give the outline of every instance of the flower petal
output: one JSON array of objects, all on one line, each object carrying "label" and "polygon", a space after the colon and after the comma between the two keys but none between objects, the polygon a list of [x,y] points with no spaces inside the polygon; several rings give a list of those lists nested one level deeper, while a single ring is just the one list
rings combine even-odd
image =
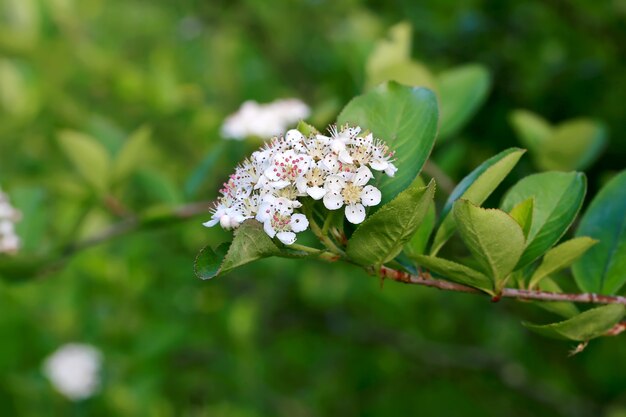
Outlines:
[{"label": "flower petal", "polygon": [[286,136],[287,141],[292,142],[297,142],[304,141],[305,139],[304,135],[296,129],[292,129],[287,132],[285,138]]},{"label": "flower petal", "polygon": [[373,175],[370,170],[370,169],[365,166],[361,166],[357,171],[354,177],[353,177],[352,181],[355,185],[362,186],[366,184],[373,176]]},{"label": "flower petal", "polygon": [[364,221],[366,215],[364,205],[360,204],[347,205],[345,209],[345,214],[348,221],[354,224],[358,224]]},{"label": "flower petal", "polygon": [[292,231],[297,233],[305,230],[308,228],[309,224],[308,220],[304,214],[297,213],[297,214],[292,215],[290,224]]},{"label": "flower petal", "polygon": [[325,207],[330,210],[336,210],[342,207],[344,202],[343,197],[338,193],[329,192],[324,196],[323,201]]},{"label": "flower petal", "polygon": [[337,175],[332,175],[327,178],[325,185],[325,188],[329,190],[334,193],[340,193],[343,188],[345,188],[346,183],[344,179]]},{"label": "flower petal", "polygon": [[382,159],[373,159],[369,164],[371,168],[377,171],[381,171],[385,170],[389,166],[388,162]]},{"label": "flower petal", "polygon": [[286,245],[290,245],[294,243],[296,240],[296,234],[292,232],[280,232],[276,234],[276,236],[282,243]]},{"label": "flower petal", "polygon": [[265,231],[267,235],[268,235],[272,238],[276,235],[276,231],[274,229],[271,224],[271,220],[269,219],[263,223],[264,232]]},{"label": "flower petal", "polygon": [[374,206],[379,204],[381,200],[381,192],[375,187],[371,185],[368,185],[363,188],[360,195],[363,206]]},{"label": "flower petal", "polygon": [[339,161],[346,164],[351,164],[354,162],[352,158],[347,150],[341,150],[343,151],[339,152],[338,157]]},{"label": "flower petal", "polygon": [[393,177],[398,169],[397,168],[394,164],[390,163],[389,162],[387,169],[386,167],[385,172],[388,176]]},{"label": "flower petal", "polygon": [[210,220],[201,224],[206,227],[212,227],[216,225],[220,220],[219,218],[214,218]]},{"label": "flower petal", "polygon": [[322,199],[327,192],[327,190],[321,187],[308,187],[306,191],[308,195],[314,199],[314,200],[318,200]]}]

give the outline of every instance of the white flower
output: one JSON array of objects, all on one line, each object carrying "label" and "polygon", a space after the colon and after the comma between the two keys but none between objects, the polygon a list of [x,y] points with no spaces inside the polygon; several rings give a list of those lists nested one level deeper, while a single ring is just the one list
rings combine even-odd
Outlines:
[{"label": "white flower", "polygon": [[241,140],[251,136],[257,136],[264,139],[268,139],[285,131],[288,127],[309,116],[310,110],[306,104],[297,99],[284,99],[265,104],[260,104],[254,101],[245,101],[237,112],[227,117],[222,125],[221,132],[222,136],[229,139],[234,139]]},{"label": "white flower", "polygon": [[6,253],[13,254],[17,252],[21,245],[21,241],[15,230],[15,223],[21,219],[21,213],[13,207],[10,203],[7,195],[0,190],[0,253]]},{"label": "white flower", "polygon": [[361,127],[344,126],[339,129],[332,125],[329,129],[330,136],[314,134],[307,137],[296,129],[288,130],[284,136],[273,138],[238,166],[220,190],[221,196],[213,207],[211,219],[203,224],[208,227],[219,224],[225,229],[234,229],[247,219],[255,219],[263,224],[264,231],[271,237],[275,237],[286,245],[294,244],[297,234],[307,229],[310,219],[297,211],[302,205],[302,198],[310,198],[314,200],[323,200],[323,205],[330,210],[337,210],[345,206],[345,214],[348,221],[357,224],[366,219],[365,207],[380,204],[381,192],[368,182],[374,177],[370,168],[393,175],[396,169],[392,162],[393,154],[381,140],[375,139],[372,133],[361,133]]},{"label": "white flower", "polygon": [[50,381],[56,390],[71,400],[74,401],[85,399],[93,395],[100,388],[100,371],[102,360],[102,355],[99,350],[92,346],[86,344],[70,343],[61,347],[49,356],[45,361],[43,365],[43,372]]},{"label": "white flower", "polygon": [[377,188],[371,185],[366,185],[368,181],[372,178],[372,172],[365,166],[361,166],[347,181],[343,178],[336,175],[331,177],[327,180],[326,187],[328,191],[323,199],[325,207],[331,210],[336,210],[341,208],[345,203],[345,213],[347,220],[354,224],[360,224],[366,217],[365,206],[374,206],[380,203],[381,199],[381,193]]}]

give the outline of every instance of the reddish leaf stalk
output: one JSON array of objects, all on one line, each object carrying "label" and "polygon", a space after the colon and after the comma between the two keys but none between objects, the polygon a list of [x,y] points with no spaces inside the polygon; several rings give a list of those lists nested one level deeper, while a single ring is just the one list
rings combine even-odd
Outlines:
[{"label": "reddish leaf stalk", "polygon": [[[497,298],[512,298],[516,299],[555,302],[558,301],[566,301],[578,303],[611,304],[619,304],[626,305],[626,297],[622,296],[616,296],[602,295],[591,293],[572,294],[568,293],[559,293],[544,291],[508,288],[504,288]],[[382,266],[379,271],[381,276],[399,282],[437,288],[441,290],[458,292],[486,294],[474,288],[460,284],[438,279],[433,279],[429,274],[421,273],[416,275]],[[616,334],[626,331],[626,323],[622,328],[616,330]]]}]

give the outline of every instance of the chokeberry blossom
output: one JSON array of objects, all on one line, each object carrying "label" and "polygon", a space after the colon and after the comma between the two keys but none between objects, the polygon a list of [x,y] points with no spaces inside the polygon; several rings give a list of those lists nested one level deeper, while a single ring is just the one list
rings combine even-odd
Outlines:
[{"label": "chokeberry blossom", "polygon": [[20,239],[15,230],[15,223],[21,219],[21,213],[11,205],[8,196],[0,190],[0,253],[14,253],[18,251],[21,245]]},{"label": "chokeberry blossom", "polygon": [[283,99],[265,104],[261,104],[251,100],[243,103],[238,111],[227,117],[224,122],[221,129],[221,133],[224,138],[231,139],[242,140],[251,136],[256,136],[263,139],[267,139],[280,134],[299,121],[306,118],[310,115],[310,108],[303,102],[296,98],[292,99]]},{"label": "chokeberry blossom", "polygon": [[327,210],[337,210],[345,206],[344,211],[347,221],[356,224],[362,223],[366,216],[366,207],[379,205],[382,192],[369,182],[375,177],[371,170],[380,171],[391,177],[397,170],[393,163],[393,154],[384,142],[374,138],[372,133],[363,133],[360,127],[347,125],[340,128],[333,126],[329,127],[329,136],[314,134],[307,137],[297,130],[290,130],[283,136],[273,138],[237,167],[220,190],[221,196],[212,209],[211,219],[203,224],[209,228],[219,223],[224,229],[234,229],[247,219],[255,219],[263,224],[263,229],[271,238],[275,237],[288,246],[296,241],[296,234],[308,229],[310,219],[300,212],[304,199],[321,200]]}]

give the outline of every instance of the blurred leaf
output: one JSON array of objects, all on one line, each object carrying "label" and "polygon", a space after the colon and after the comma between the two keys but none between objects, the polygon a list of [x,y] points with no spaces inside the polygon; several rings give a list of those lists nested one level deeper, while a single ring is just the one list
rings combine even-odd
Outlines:
[{"label": "blurred leaf", "polygon": [[382,204],[390,201],[411,184],[421,170],[433,147],[437,130],[438,112],[436,98],[430,90],[404,86],[394,82],[380,85],[375,89],[350,101],[338,117],[338,124],[350,123],[359,125],[364,129],[369,129],[375,136],[385,141],[390,148],[396,152],[396,158],[395,164],[398,170],[394,177],[379,176],[376,185],[382,192]]},{"label": "blurred leaf", "polygon": [[532,151],[539,151],[544,142],[552,135],[553,130],[548,121],[547,121],[538,115],[525,110],[514,110],[510,116],[510,121],[520,140],[526,148]]},{"label": "blurred leaf", "polygon": [[541,147],[537,149],[535,157],[538,167],[544,170],[583,170],[590,166],[598,157],[605,147],[607,140],[607,132],[604,125],[596,121],[585,119],[579,119],[566,122],[558,126],[550,137],[542,143]]},{"label": "blurred leaf", "polygon": [[545,254],[541,263],[530,279],[529,288],[533,288],[544,278],[569,266],[582,255],[598,241],[588,237],[578,237],[559,244],[551,249]]},{"label": "blurred leaf", "polygon": [[435,189],[435,183],[433,179],[426,187],[421,187],[422,182],[418,177],[410,187],[398,195],[395,199],[381,207],[378,211],[368,217],[354,232],[348,243],[347,254],[350,258],[363,265],[381,265],[395,258],[401,251],[403,246],[413,235],[422,222],[433,200]]},{"label": "blurred leaf", "polygon": [[151,134],[151,129],[146,126],[142,126],[131,134],[119,152],[114,161],[113,168],[113,180],[117,182],[123,181],[126,178],[136,169],[145,156]]},{"label": "blurred leaf", "polygon": [[195,197],[202,185],[211,177],[210,173],[216,164],[220,159],[226,147],[225,141],[221,141],[215,144],[200,163],[192,172],[187,179],[184,189],[186,197]]},{"label": "blurred leaf", "polygon": [[482,273],[466,266],[446,259],[423,255],[418,255],[413,258],[419,265],[437,274],[443,278],[454,282],[473,287],[494,295],[493,286],[491,279]]},{"label": "blurred leaf", "polygon": [[579,261],[574,264],[573,271],[576,282],[582,291],[610,294],[618,293],[626,281],[626,171],[622,171],[607,183],[594,198],[592,202],[583,216],[577,231],[576,236],[588,236],[600,242],[590,249]]},{"label": "blurred leaf", "polygon": [[508,211],[521,202],[530,198],[534,198],[533,220],[528,236],[524,253],[518,263],[517,270],[529,264],[542,255],[560,239],[572,223],[581,207],[586,190],[586,179],[584,174],[575,172],[546,172],[525,177],[512,187],[506,194],[501,205],[503,211]]},{"label": "blurred leaf", "polygon": [[153,200],[159,203],[167,203],[174,204],[182,202],[183,198],[181,192],[180,187],[173,182],[171,178],[167,176],[164,172],[149,168],[143,168],[138,173],[136,180],[142,192],[144,192],[148,200]]},{"label": "blurred leaf", "polygon": [[18,188],[11,191],[11,198],[14,205],[22,214],[22,220],[16,223],[16,231],[21,240],[21,250],[27,253],[37,251],[42,249],[43,245],[42,239],[45,233],[50,216],[49,211],[45,209],[44,201],[46,193],[43,188],[27,187],[29,188]]},{"label": "blurred leaf", "polygon": [[410,57],[412,29],[411,24],[407,22],[402,22],[390,27],[388,35],[388,39],[382,39],[377,42],[372,52],[369,56],[366,65],[366,73],[368,78],[377,73],[388,66],[407,61]]},{"label": "blurred leaf", "polygon": [[453,211],[457,226],[461,237],[474,257],[482,267],[482,271],[492,278],[495,290],[499,291],[514,268],[524,250],[525,239],[520,225],[509,215],[501,210],[493,209],[483,209],[466,200],[460,200],[455,203]]},{"label": "blurred leaf", "polygon": [[369,74],[368,81],[365,88],[368,90],[383,82],[390,81],[394,81],[405,85],[417,87],[426,87],[436,92],[437,86],[436,79],[425,65],[411,60],[392,64],[380,69],[374,73]]},{"label": "blurred leaf", "polygon": [[315,127],[307,123],[302,120],[300,120],[296,128],[297,130],[307,137],[320,133]]},{"label": "blurred leaf", "polygon": [[478,205],[482,204],[487,198],[497,187],[509,173],[517,163],[525,151],[518,148],[510,148],[488,159],[464,178],[456,187],[450,195],[443,208],[440,217],[440,224],[436,233],[431,249],[431,255],[435,255],[453,234],[456,228],[453,217],[448,215],[452,208],[455,201],[462,198]]},{"label": "blurred leaf", "polygon": [[68,130],[64,130],[58,133],[58,141],[64,153],[72,163],[76,169],[89,184],[100,193],[105,192],[108,186],[111,164],[110,157],[106,150],[97,140],[90,136],[80,132]]},{"label": "blurred leaf", "polygon": [[509,213],[511,217],[513,217],[522,228],[525,238],[527,238],[532,224],[532,218],[534,206],[534,198],[529,198],[517,204]]},{"label": "blurred leaf", "polygon": [[235,231],[233,240],[231,244],[223,244],[214,250],[207,246],[201,251],[196,259],[195,266],[196,275],[202,279],[209,279],[228,272],[237,267],[262,258],[279,255],[280,251],[269,236],[264,232],[261,223],[255,220],[250,219],[243,222]]},{"label": "blurred leaf", "polygon": [[523,322],[523,325],[536,332],[547,337],[584,342],[594,338],[602,336],[623,318],[625,311],[625,306],[616,304],[594,308],[586,311],[576,316],[564,321],[545,325],[539,325]]},{"label": "blurred leaf", "polygon": [[[545,310],[561,316],[565,318],[570,318],[580,313],[579,308],[572,302],[558,301],[542,302],[538,301],[532,303]],[[538,284],[538,289],[542,291],[547,291],[551,292],[562,293],[562,290],[556,282],[549,277],[544,277]]]},{"label": "blurred leaf", "polygon": [[440,99],[441,113],[441,118],[439,136],[440,140],[446,139],[460,130],[470,119],[474,115],[485,100],[491,84],[491,79],[489,71],[481,65],[475,64],[469,64],[439,73],[436,82]]}]

